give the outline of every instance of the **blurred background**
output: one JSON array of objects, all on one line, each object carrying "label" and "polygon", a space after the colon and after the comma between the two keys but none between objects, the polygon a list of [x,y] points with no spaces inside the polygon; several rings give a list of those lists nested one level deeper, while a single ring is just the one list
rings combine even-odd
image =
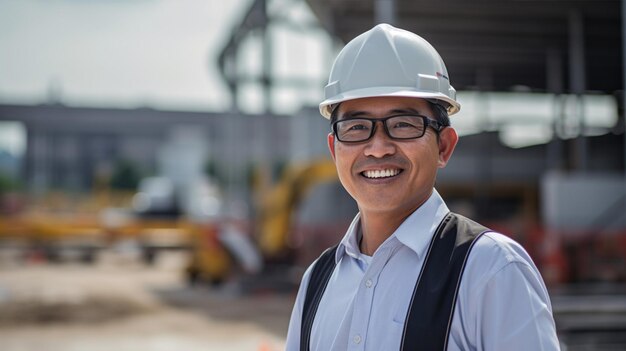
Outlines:
[{"label": "blurred background", "polygon": [[559,0],[412,1],[404,0],[184,0],[83,1],[73,0],[0,0],[0,337],[3,350],[282,350],[290,312],[303,269],[324,249],[342,237],[357,208],[339,184],[324,141],[330,127],[317,110],[334,56],[346,42],[377,23],[386,22],[416,32],[434,45],[444,59],[463,109],[451,121],[462,137],[449,166],[438,174],[437,188],[453,209],[518,240],[534,258],[549,288],[563,350],[623,350],[626,346],[626,143],[624,105],[625,1]]}]

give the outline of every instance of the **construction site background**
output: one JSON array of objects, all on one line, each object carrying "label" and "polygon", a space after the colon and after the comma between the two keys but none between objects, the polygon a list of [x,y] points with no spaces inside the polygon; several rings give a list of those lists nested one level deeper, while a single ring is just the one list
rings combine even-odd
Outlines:
[{"label": "construction site background", "polygon": [[[375,21],[399,22],[431,39],[441,48],[463,109],[451,122],[462,136],[450,164],[439,173],[436,186],[451,209],[517,240],[528,250],[549,287],[563,350],[620,350],[626,347],[626,168],[622,41],[619,1],[549,1],[543,8],[515,2],[515,14],[499,3],[447,7],[429,0],[420,7],[398,0],[355,1],[352,8],[340,2],[291,0],[251,0],[243,4],[225,33],[222,48],[210,53],[211,69],[218,72],[231,103],[226,109],[154,104],[130,106],[73,102],[53,83],[44,99],[27,102],[3,97],[0,84],[0,341],[2,350],[283,350],[291,307],[303,272],[321,251],[340,240],[358,208],[340,185],[325,144],[329,125],[317,109],[330,65],[339,45]],[[535,23],[538,28],[525,30],[503,23],[503,18],[514,24]],[[420,21],[436,14],[442,21]]]}]

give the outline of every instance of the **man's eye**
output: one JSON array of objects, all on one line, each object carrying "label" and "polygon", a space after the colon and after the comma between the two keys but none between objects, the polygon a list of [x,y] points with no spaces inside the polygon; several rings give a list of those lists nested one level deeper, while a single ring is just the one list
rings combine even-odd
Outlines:
[{"label": "man's eye", "polygon": [[405,122],[398,122],[392,127],[395,128],[416,128],[418,127],[414,124],[409,123]]},{"label": "man's eye", "polygon": [[340,129],[344,131],[345,132],[351,132],[366,131],[370,129],[370,124],[364,121],[356,120],[348,120],[350,121],[346,121],[341,124]]},{"label": "man's eye", "polygon": [[368,129],[367,125],[363,124],[356,124],[348,126],[348,130],[366,130]]}]

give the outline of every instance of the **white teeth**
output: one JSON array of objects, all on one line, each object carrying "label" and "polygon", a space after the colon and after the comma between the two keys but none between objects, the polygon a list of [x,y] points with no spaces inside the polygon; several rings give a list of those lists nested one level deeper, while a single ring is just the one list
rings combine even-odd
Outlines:
[{"label": "white teeth", "polygon": [[391,177],[396,175],[400,173],[400,169],[386,169],[384,170],[372,170],[364,171],[363,173],[365,177],[370,178],[378,178]]}]

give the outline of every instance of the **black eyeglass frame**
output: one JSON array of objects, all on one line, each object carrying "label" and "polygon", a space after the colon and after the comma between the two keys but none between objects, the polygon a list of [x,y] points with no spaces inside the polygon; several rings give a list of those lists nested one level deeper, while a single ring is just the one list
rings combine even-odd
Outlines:
[{"label": "black eyeglass frame", "polygon": [[[370,118],[358,117],[339,120],[332,123],[331,128],[334,135],[338,141],[345,143],[360,143],[365,142],[371,139],[375,133],[379,121],[382,122],[383,127],[387,136],[391,139],[396,140],[408,140],[422,138],[426,133],[427,128],[430,127],[438,134],[445,128],[448,126],[426,116],[418,114],[409,114],[403,113],[401,114],[396,114],[380,118]],[[395,117],[419,117],[423,119],[424,125],[423,133],[421,135],[414,137],[395,137],[391,135],[387,126],[386,121]],[[364,120],[371,121],[373,125],[372,129],[370,130],[370,134],[366,139],[355,141],[349,141],[341,140],[338,133],[337,124],[349,120]]]}]

